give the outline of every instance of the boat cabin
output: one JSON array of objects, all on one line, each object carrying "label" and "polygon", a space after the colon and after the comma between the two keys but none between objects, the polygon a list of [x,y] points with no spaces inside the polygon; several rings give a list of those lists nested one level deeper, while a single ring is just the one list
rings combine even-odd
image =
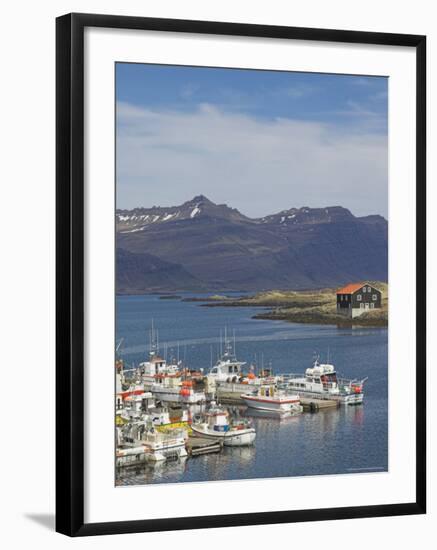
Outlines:
[{"label": "boat cabin", "polygon": [[211,430],[220,432],[221,431],[229,431],[229,416],[227,411],[215,407],[205,414],[208,426]]},{"label": "boat cabin", "polygon": [[313,366],[313,367],[306,369],[305,374],[306,381],[310,383],[321,384],[324,388],[330,387],[332,388],[337,386],[338,383],[337,376],[334,365],[330,364],[321,364],[316,361]]},{"label": "boat cabin", "polygon": [[222,356],[218,360],[214,367],[210,370],[209,374],[214,380],[222,382],[227,382],[235,381],[243,375],[242,368],[246,363],[238,361],[231,343],[228,339],[225,338],[225,350]]},{"label": "boat cabin", "polygon": [[156,406],[155,398],[151,392],[144,392],[139,394],[128,395],[123,402],[124,408],[129,417],[137,417],[148,410]]},{"label": "boat cabin", "polygon": [[149,375],[154,375],[164,373],[166,370],[166,364],[165,360],[158,356],[154,356],[148,361],[140,363],[139,367],[141,370],[142,374]]},{"label": "boat cabin", "polygon": [[234,361],[227,360],[229,361],[220,361],[211,369],[210,374],[211,375],[219,380],[226,380],[230,377],[234,377],[235,376],[239,377],[242,373],[241,368],[245,363]]}]

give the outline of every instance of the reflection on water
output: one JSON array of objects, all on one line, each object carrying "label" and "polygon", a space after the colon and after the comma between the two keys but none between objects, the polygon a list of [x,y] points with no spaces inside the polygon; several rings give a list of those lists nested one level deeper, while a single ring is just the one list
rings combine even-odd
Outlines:
[{"label": "reflection on water", "polygon": [[[147,465],[119,472],[117,476],[117,485],[124,485],[187,481],[202,481],[226,479],[247,479],[259,477],[275,477],[343,473],[356,470],[361,471],[387,470],[386,458],[382,460],[377,433],[373,439],[365,426],[365,405],[351,407],[342,407],[338,409],[324,409],[316,413],[304,413],[300,415],[282,414],[251,410],[239,410],[238,414],[250,419],[257,432],[257,438],[254,446],[246,447],[225,447],[221,453],[207,455],[152,465]],[[373,446],[368,445],[369,440],[373,440]],[[369,454],[365,449],[373,449]]]},{"label": "reflection on water", "polygon": [[116,480],[116,485],[132,485],[147,484],[151,482],[161,482],[159,481],[174,482],[179,481],[183,475],[186,468],[187,457],[184,457],[164,462],[149,463],[145,465],[128,468],[123,471],[121,475],[117,473]]},{"label": "reflection on water", "polygon": [[226,325],[236,331],[238,359],[249,362],[262,357],[265,362],[271,362],[275,372],[302,372],[310,365],[314,350],[324,354],[328,351],[340,374],[347,377],[370,377],[365,385],[365,403],[361,406],[322,410],[313,414],[282,416],[234,407],[230,409],[231,414],[249,417],[258,434],[253,447],[230,448],[226,446],[221,453],[201,456],[157,465],[146,465],[118,473],[116,483],[120,485],[280,477],[387,470],[387,329],[339,329],[331,326],[301,325],[265,320],[252,320],[253,308],[204,308],[194,303],[171,300],[160,300],[155,295],[117,298],[117,338],[124,337],[126,342],[124,358],[129,363],[137,363],[144,358],[151,317],[159,329],[162,349],[170,355],[171,344],[179,344],[180,354],[190,367],[208,369],[217,352],[219,331]]}]

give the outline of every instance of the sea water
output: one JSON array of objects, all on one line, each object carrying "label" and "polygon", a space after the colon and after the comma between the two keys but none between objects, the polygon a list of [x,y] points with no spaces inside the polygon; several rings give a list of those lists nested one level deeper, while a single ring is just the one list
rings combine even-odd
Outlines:
[{"label": "sea water", "polygon": [[[117,485],[263,478],[387,471],[388,463],[388,349],[386,328],[341,328],[331,325],[296,324],[279,321],[252,319],[263,308],[241,307],[204,307],[198,302],[189,302],[176,299],[162,299],[157,295],[121,296],[116,298],[116,340],[123,338],[122,356],[128,368],[146,360],[149,344],[149,333],[152,321],[159,334],[160,354],[181,359],[191,369],[208,371],[220,352],[220,336],[225,328],[232,339],[235,332],[235,344],[238,360],[274,369],[274,373],[303,373],[312,363],[315,354],[319,354],[322,362],[328,361],[334,364],[339,375],[349,378],[368,378],[364,386],[365,396],[364,405],[348,406],[283,418],[234,408],[234,414],[250,417],[257,434],[254,447],[224,448],[222,453],[123,470],[116,474]],[[186,293],[181,296],[185,298],[192,296]]]}]

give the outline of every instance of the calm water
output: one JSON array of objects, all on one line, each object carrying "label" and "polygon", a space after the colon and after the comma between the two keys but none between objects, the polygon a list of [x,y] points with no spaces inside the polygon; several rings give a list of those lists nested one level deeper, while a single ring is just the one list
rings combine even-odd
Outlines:
[{"label": "calm water", "polygon": [[[125,296],[117,298],[117,338],[124,338],[123,358],[127,364],[136,364],[144,359],[148,346],[148,332],[153,318],[155,326],[159,331],[160,351],[169,358],[178,354],[191,369],[210,368],[211,356],[215,362],[219,348],[219,333],[226,325],[231,333],[235,328],[237,356],[240,360],[250,362],[256,360],[258,365],[271,365],[275,373],[288,372],[302,372],[311,365],[314,352],[320,353],[321,360],[325,360],[328,352],[339,374],[351,378],[369,378],[365,385],[365,404],[355,407],[347,407],[281,419],[261,413],[250,415],[257,433],[255,446],[246,448],[225,448],[222,453],[124,471],[117,479],[117,484],[136,484],[170,482],[178,482],[345,473],[387,470],[388,459],[387,450],[387,328],[338,328],[334,326],[290,324],[280,321],[256,320],[250,319],[260,308],[202,307],[197,303],[182,302],[178,300],[162,300],[157,296]],[[243,409],[240,414],[250,416]]]}]

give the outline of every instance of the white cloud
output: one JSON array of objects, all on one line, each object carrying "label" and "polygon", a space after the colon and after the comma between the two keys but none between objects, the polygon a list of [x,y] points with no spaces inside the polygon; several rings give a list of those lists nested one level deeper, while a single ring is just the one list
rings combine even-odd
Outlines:
[{"label": "white cloud", "polygon": [[125,207],[179,204],[197,194],[203,194],[216,202],[225,202],[250,216],[261,216],[295,206],[315,206],[341,205],[349,208],[357,215],[376,213],[387,215],[387,137],[371,130],[360,132],[341,126],[282,118],[267,120],[220,110],[210,104],[201,104],[194,113],[149,110],[118,102],[117,109],[118,130],[117,143],[117,180],[118,206]]}]

